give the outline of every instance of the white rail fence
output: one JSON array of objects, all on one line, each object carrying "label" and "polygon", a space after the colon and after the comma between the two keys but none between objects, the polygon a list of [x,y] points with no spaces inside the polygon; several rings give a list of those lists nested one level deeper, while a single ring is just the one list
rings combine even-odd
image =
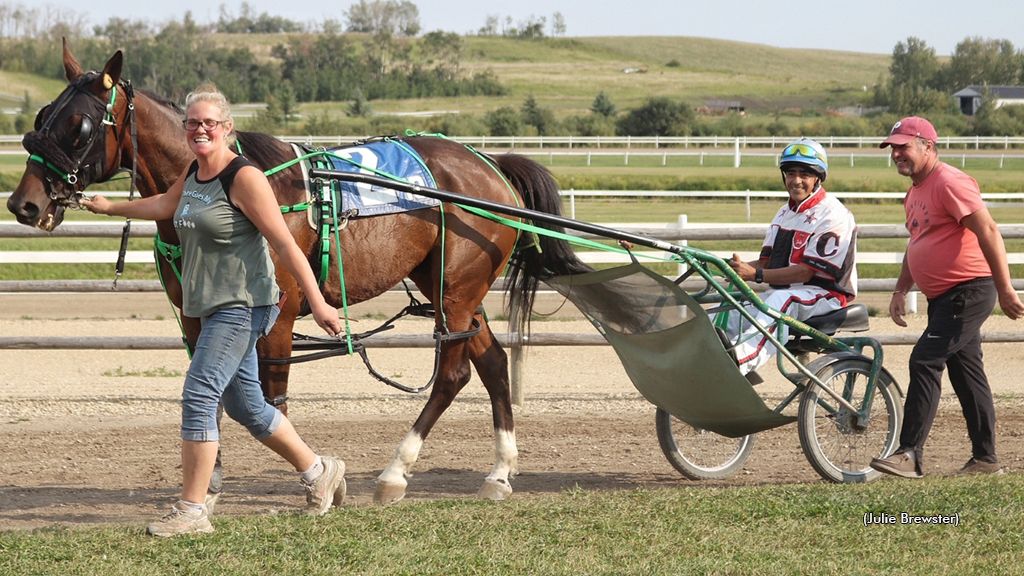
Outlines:
[{"label": "white rail fence", "polygon": [[[651,238],[685,244],[690,241],[762,240],[767,232],[768,224],[713,224],[689,225],[686,215],[680,215],[676,223],[615,223],[607,225]],[[96,222],[65,223],[53,232],[48,233],[11,222],[0,222],[0,238],[119,238],[123,227],[119,223]],[[0,252],[0,264],[23,264],[114,263],[117,257],[117,251],[68,251],[20,250]],[[0,281],[0,292],[110,291],[110,283],[102,280],[64,281],[51,280],[47,281]],[[859,239],[881,239],[904,238],[910,236],[903,225],[859,225],[858,232]],[[585,262],[592,264],[629,263],[630,256],[622,253],[601,251],[582,251],[577,254]],[[858,264],[901,264],[903,252],[858,252]],[[896,279],[861,279],[858,289],[865,292],[893,290]],[[120,281],[124,291],[160,291],[159,283],[155,281]],[[127,251],[125,262],[149,264],[156,263],[153,250]],[[1024,238],[1024,224],[999,225],[1003,238]],[[755,260],[759,253],[755,251],[714,250],[715,255],[728,260],[735,252],[745,261]],[[646,262],[664,261],[666,256],[662,251],[636,250],[633,255]],[[132,231],[142,237],[155,235],[156,227],[153,222],[135,222]],[[1024,264],[1024,253],[1009,253],[1007,257],[1008,264]],[[917,310],[917,292],[910,294],[909,303],[911,313]],[[573,235],[590,239],[603,239],[595,235],[568,231]],[[1024,279],[1014,281],[1018,290],[1024,290]],[[678,274],[684,271],[683,265],[679,265]]]},{"label": "white rail fence", "polygon": [[[646,150],[628,146],[623,149],[604,151],[596,151],[592,149],[555,149],[542,147],[519,149],[518,153],[540,160],[546,158],[548,165],[555,165],[555,158],[576,158],[585,159],[585,166],[592,166],[596,161],[605,165],[610,163],[599,159],[606,158],[622,158],[622,165],[629,166],[632,158],[637,165],[637,158],[644,159],[639,164],[649,166],[652,158],[663,166],[667,166],[671,158],[674,165],[679,165],[678,159],[696,160],[696,165],[703,166],[716,158],[729,158],[733,167],[740,168],[744,163],[744,158],[770,158],[773,165],[779,165],[780,152],[752,152],[735,142],[730,151],[719,151],[716,146],[709,150],[686,151],[675,149]],[[1024,149],[1017,153],[999,153],[964,152],[957,154],[943,153],[943,159],[950,164],[960,164],[962,168],[968,168],[968,160],[974,165],[983,160],[990,166],[998,159],[998,169],[1003,169],[1009,162],[1018,167],[1024,167]],[[864,153],[834,151],[830,153],[830,164],[834,167],[849,160],[849,167],[855,167],[858,161],[868,161],[877,165],[884,162],[887,166],[892,167],[891,157],[884,152]],[[0,155],[13,155],[25,157],[27,153],[22,150],[0,150]],[[721,166],[724,162],[717,160],[714,165]]]},{"label": "white rail fence", "polygon": [[[568,205],[568,217],[576,219],[576,198],[600,197],[617,198],[699,198],[744,199],[746,208],[746,221],[750,221],[751,201],[755,199],[774,198],[785,198],[789,195],[784,191],[762,191],[756,190],[734,191],[673,191],[629,190],[569,190],[560,190],[561,195]],[[833,196],[843,199],[882,200],[899,200],[905,196],[905,192],[877,192],[849,191],[847,192],[829,192]],[[991,206],[1008,203],[1024,203],[1024,193],[982,193],[982,199]],[[104,196],[111,198],[128,198],[128,191],[103,192]],[[0,200],[5,200],[11,196],[12,192],[0,192]]]},{"label": "white rail fence", "polygon": [[[650,136],[462,136],[455,138],[460,142],[480,148],[540,148],[553,147],[576,148],[632,148],[693,147],[732,148],[736,146],[744,147],[782,148],[798,136],[787,136],[742,137],[720,136],[682,136],[678,137]],[[945,148],[999,148],[1024,147],[1024,136],[948,136],[939,138],[938,145]],[[873,136],[810,136],[829,148],[876,148],[885,135]],[[316,145],[335,146],[347,145],[373,135],[358,136],[277,136],[283,141]],[[22,135],[0,135],[0,145],[20,146]]]},{"label": "white rail fence", "polygon": [[[680,215],[676,223],[610,223],[603,226],[621,229],[656,239],[677,242],[719,240],[762,240],[767,232],[768,224],[711,224],[689,225],[686,215]],[[0,222],[0,238],[120,238],[123,225],[119,223],[95,222],[65,223],[54,231],[48,233],[12,222]],[[48,263],[53,264],[114,262],[117,255],[116,251],[71,251],[20,250],[0,252],[0,264]],[[905,238],[909,236],[903,225],[858,225],[859,239],[876,238]],[[858,252],[858,262],[865,264],[899,264],[902,260],[902,252]],[[587,251],[578,253],[586,263],[623,263],[631,261],[628,255],[613,252]],[[152,250],[127,251],[126,262],[153,264],[155,260]],[[133,222],[133,233],[138,237],[154,236],[157,227],[151,222]],[[999,226],[1004,238],[1024,238],[1024,224],[1009,224]],[[653,261],[664,260],[665,256],[661,251],[639,250],[633,253],[641,258]],[[1024,253],[1012,253],[1007,256],[1009,264],[1024,264]],[[740,256],[746,260],[756,259],[757,252],[739,251]],[[711,251],[719,257],[730,258],[735,251]],[[570,231],[570,234],[589,239],[602,239],[598,236]]]},{"label": "white rail fence", "polygon": [[[163,350],[184,348],[180,338],[166,337],[75,337],[1,336],[0,349],[28,350],[51,349],[76,349]],[[767,228],[765,224],[743,224],[688,226],[684,215],[674,224],[613,224],[618,228],[664,240],[683,242],[702,240],[738,240],[763,239]],[[513,403],[523,405],[525,393],[521,377],[525,346],[598,346],[607,344],[600,334],[541,333],[528,334],[496,334],[500,343],[510,351],[511,382]],[[92,237],[115,238],[121,235],[121,225],[108,223],[66,223],[52,233],[46,233],[11,222],[0,222],[0,237],[56,237],[73,238]],[[0,293],[95,292],[113,293],[107,280],[47,280],[43,281],[0,281]],[[117,258],[114,251],[81,252],[13,251],[0,253],[0,263],[15,261],[39,262],[52,257],[56,263],[92,261],[112,263]],[[369,348],[433,348],[434,340],[428,335],[384,335],[368,339],[363,343]],[[859,229],[860,238],[898,238],[908,236],[902,225],[861,225]],[[162,290],[159,282],[122,280],[117,285],[117,292],[156,292]],[[862,279],[857,287],[864,292],[894,290],[896,279]],[[1024,332],[988,332],[983,334],[985,342],[1024,342]],[[884,345],[907,345],[916,342],[914,335],[884,334],[874,336]],[[859,253],[859,261],[899,262],[902,254]],[[588,262],[611,262],[621,260],[625,256],[584,252],[579,255]],[[1024,225],[1002,225],[1000,229],[1005,238],[1024,238]],[[130,251],[128,262],[153,262],[152,251]],[[135,232],[142,235],[155,235],[155,224],[146,222],[134,224]],[[686,290],[699,290],[704,283],[692,280],[682,284]],[[912,293],[908,307],[912,313],[917,309],[916,293]],[[1024,254],[1011,254],[1010,263],[1024,263]],[[1024,280],[1014,280],[1016,290],[1024,290]],[[757,253],[739,253],[746,260],[754,259]],[[497,290],[504,286],[504,279],[499,279]],[[722,252],[720,256],[728,258],[732,252]],[[583,237],[598,238],[588,234],[576,234]]]}]

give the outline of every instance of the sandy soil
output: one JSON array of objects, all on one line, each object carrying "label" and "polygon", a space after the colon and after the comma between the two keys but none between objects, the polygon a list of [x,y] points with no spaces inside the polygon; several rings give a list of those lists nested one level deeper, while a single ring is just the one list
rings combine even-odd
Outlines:
[{"label": "sandy soil", "polygon": [[[177,496],[180,484],[178,426],[180,387],[188,359],[179,351],[0,351],[0,530],[101,523],[141,524],[161,514]],[[554,493],[576,486],[601,490],[667,487],[690,483],[673,470],[660,451],[654,429],[654,408],[638,395],[609,347],[537,347],[530,350],[524,370],[526,403],[516,411],[520,474],[513,480],[514,497]],[[336,358],[295,366],[292,371],[290,414],[301,434],[317,451],[342,457],[348,464],[349,506],[370,504],[375,480],[415,418],[425,398],[396,391],[374,381],[356,358]],[[177,336],[177,326],[162,295],[5,295],[0,295],[0,334],[15,336]],[[494,462],[490,410],[483,387],[474,379],[429,436],[410,482],[408,500],[473,497]],[[224,430],[225,492],[217,514],[237,515],[294,510],[304,502],[296,476],[285,463],[251,439],[240,426],[229,422]],[[1019,344],[986,344],[987,367],[997,401],[1000,456],[1009,471],[1024,468],[1024,391],[1020,376],[1024,358]],[[759,434],[755,451],[742,473],[707,486],[821,482],[803,457],[794,425]],[[948,388],[928,445],[927,474],[952,474],[971,456],[958,403]],[[382,372],[411,386],[425,383],[432,364],[430,350],[371,350],[371,358]],[[592,328],[554,298],[541,298],[537,311],[556,311],[557,321],[534,323],[535,332],[592,332]],[[886,347],[886,365],[901,385],[906,385],[907,346]],[[886,318],[872,318],[872,334],[921,333],[924,317],[914,315],[910,328],[902,331]],[[385,298],[353,310],[353,316],[396,311],[402,302]],[[770,404],[789,390],[776,376],[757,388]],[[996,315],[985,330],[1020,331],[1023,326]],[[402,320],[399,332],[428,333],[422,320]],[[354,329],[362,331],[376,322],[363,318]],[[300,331],[315,334],[315,326],[305,323]]]}]

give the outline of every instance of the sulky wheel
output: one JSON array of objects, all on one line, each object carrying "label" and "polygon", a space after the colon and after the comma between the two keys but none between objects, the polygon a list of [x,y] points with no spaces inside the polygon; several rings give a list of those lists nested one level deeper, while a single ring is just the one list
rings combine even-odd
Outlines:
[{"label": "sulky wheel", "polygon": [[656,414],[656,429],[661,449],[672,466],[684,476],[692,480],[705,480],[726,478],[738,472],[749,457],[754,447],[755,435],[749,435],[738,438],[731,438],[684,423],[659,407]]},{"label": "sulky wheel", "polygon": [[[899,390],[890,374],[882,368],[878,376],[870,412],[866,421],[861,421],[815,385],[809,385],[801,400],[798,418],[799,436],[802,448],[811,465],[823,478],[836,483],[866,482],[876,478],[881,474],[868,466],[872,458],[889,456],[897,447],[902,419],[902,403]],[[867,357],[850,354],[835,354],[818,359],[808,367],[824,384],[841,395],[858,409],[864,401],[872,363]]]}]

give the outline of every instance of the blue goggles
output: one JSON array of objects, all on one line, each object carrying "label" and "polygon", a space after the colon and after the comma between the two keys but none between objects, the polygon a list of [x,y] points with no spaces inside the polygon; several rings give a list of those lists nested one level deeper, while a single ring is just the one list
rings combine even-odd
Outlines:
[{"label": "blue goggles", "polygon": [[790,158],[796,156],[803,158],[807,158],[811,160],[819,160],[824,161],[820,154],[812,147],[805,145],[791,145],[786,147],[782,152],[782,158]]},{"label": "blue goggles", "polygon": [[824,161],[819,152],[814,148],[805,144],[792,144],[783,150],[782,157],[786,158],[791,157],[800,157],[815,160],[819,160]]}]

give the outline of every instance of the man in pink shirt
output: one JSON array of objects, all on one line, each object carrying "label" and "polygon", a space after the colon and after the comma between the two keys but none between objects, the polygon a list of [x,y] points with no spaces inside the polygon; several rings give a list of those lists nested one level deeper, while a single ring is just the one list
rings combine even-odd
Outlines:
[{"label": "man in pink shirt", "polygon": [[873,460],[870,466],[882,472],[909,478],[922,478],[923,448],[938,408],[943,370],[948,367],[950,380],[962,406],[973,454],[960,473],[1002,473],[995,451],[995,408],[982,361],[981,328],[997,301],[1008,318],[1017,319],[1024,316],[1024,306],[1011,285],[1004,244],[995,221],[984,206],[976,180],[938,159],[936,147],[937,134],[931,123],[920,117],[907,117],[896,123],[880,148],[891,147],[891,156],[900,174],[911,178],[912,184],[904,200],[910,239],[889,308],[894,323],[905,327],[906,295],[915,284],[928,300],[928,326],[910,356],[910,376],[899,448],[891,457]]}]

